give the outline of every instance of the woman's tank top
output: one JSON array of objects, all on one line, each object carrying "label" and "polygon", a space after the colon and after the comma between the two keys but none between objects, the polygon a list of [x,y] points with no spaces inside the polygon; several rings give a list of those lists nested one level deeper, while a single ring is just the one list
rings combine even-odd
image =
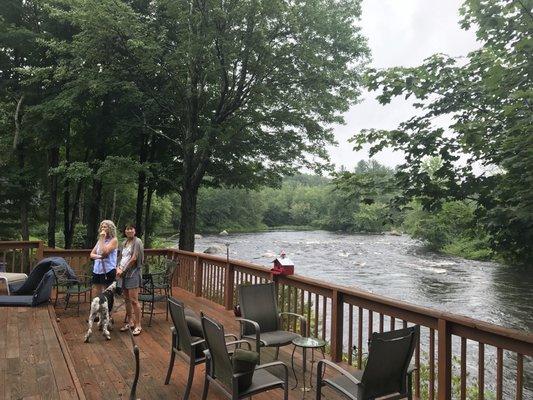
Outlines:
[{"label": "woman's tank top", "polygon": [[[117,264],[117,249],[114,249],[108,254],[106,258],[95,260],[93,268],[93,273],[98,274],[103,274],[108,272],[116,268]],[[107,244],[111,241],[111,238],[105,239],[104,243]],[[97,249],[97,253],[100,251]]]}]

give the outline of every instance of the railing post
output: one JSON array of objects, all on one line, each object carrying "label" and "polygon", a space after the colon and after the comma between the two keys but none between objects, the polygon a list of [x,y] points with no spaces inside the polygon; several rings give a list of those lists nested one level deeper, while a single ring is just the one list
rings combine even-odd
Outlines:
[{"label": "railing post", "polygon": [[200,297],[202,296],[203,276],[203,262],[198,255],[197,257],[196,255],[196,259],[195,280],[195,295],[196,297]]},{"label": "railing post", "polygon": [[225,310],[229,310],[233,309],[234,281],[234,269],[233,265],[229,262],[227,262],[225,272],[225,277],[224,284],[225,282],[224,293],[224,298]]},{"label": "railing post", "polygon": [[438,352],[437,350],[438,357],[438,400],[451,400],[451,394],[452,356],[452,340],[449,323],[444,319],[438,318]]},{"label": "railing post", "polygon": [[36,261],[39,261],[44,258],[44,245],[43,241],[38,241],[38,246],[36,250]]},{"label": "railing post", "polygon": [[332,297],[331,333],[331,357],[332,361],[337,362],[342,361],[343,329],[343,319],[344,321],[343,313],[344,309],[343,304],[343,294],[337,290],[333,290]]}]

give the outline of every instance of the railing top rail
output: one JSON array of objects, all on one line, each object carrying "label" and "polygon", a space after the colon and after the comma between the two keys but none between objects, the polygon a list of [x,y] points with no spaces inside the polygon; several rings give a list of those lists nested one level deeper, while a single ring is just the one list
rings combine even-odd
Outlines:
[{"label": "railing top rail", "polygon": [[[370,305],[383,306],[398,309],[422,316],[427,321],[431,321],[433,325],[439,319],[447,321],[452,327],[452,332],[479,340],[486,336],[490,338],[499,337],[514,341],[523,342],[526,354],[533,354],[533,333],[507,328],[468,317],[413,304],[372,293],[356,288],[338,285],[299,275],[293,275],[280,277],[280,282],[287,284],[293,284],[311,291],[315,288],[317,293],[327,296],[332,296],[334,292],[343,296],[345,300],[359,300]],[[148,253],[166,255],[176,254],[193,257],[220,263],[227,263],[226,257],[201,253],[191,252],[173,248],[169,249],[146,249]],[[43,242],[35,241],[0,241],[0,249],[37,248]],[[232,266],[262,273],[270,273],[270,268],[240,260],[229,259],[229,262]],[[50,254],[59,255],[63,254],[67,255],[86,254],[92,250],[88,249],[57,249],[48,248],[44,249],[45,255]]]},{"label": "railing top rail", "polygon": [[0,241],[0,250],[19,249],[24,248],[38,248],[42,242],[38,241]]},{"label": "railing top rail", "polygon": [[[295,285],[302,284],[309,288],[316,287],[322,292],[326,291],[331,292],[336,291],[346,296],[347,298],[352,297],[362,299],[374,303],[402,309],[417,314],[437,320],[443,319],[452,324],[459,325],[480,331],[483,331],[493,335],[505,337],[533,345],[533,333],[530,333],[500,326],[468,317],[413,304],[366,291],[356,288],[329,283],[316,279],[294,274],[296,275],[283,276],[284,283],[293,281]],[[263,272],[270,272],[270,268],[240,260],[229,259],[231,265],[252,270]],[[180,254],[187,255],[220,262],[225,262],[227,258],[219,256],[201,253],[183,251],[178,249],[170,249]]]}]

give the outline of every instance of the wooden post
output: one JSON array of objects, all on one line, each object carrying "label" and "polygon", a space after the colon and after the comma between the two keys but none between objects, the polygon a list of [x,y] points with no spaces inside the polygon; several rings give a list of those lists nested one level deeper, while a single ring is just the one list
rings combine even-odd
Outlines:
[{"label": "wooden post", "polygon": [[333,290],[332,297],[331,333],[331,357],[332,361],[337,362],[342,361],[343,329],[343,309],[343,294],[337,290]]},{"label": "wooden post", "polygon": [[203,262],[198,255],[197,257],[196,255],[196,259],[195,280],[195,296],[197,297],[201,297],[202,295],[203,273]]},{"label": "wooden post", "polygon": [[224,285],[225,283],[224,290],[224,302],[226,310],[233,310],[234,286],[234,267],[229,261],[226,265],[225,274]]},{"label": "wooden post", "polygon": [[36,261],[39,261],[44,258],[44,245],[43,241],[38,241],[38,248],[37,246],[35,257],[36,255]]},{"label": "wooden post", "polygon": [[452,341],[449,324],[446,320],[438,318],[438,323],[438,400],[451,400],[451,393],[452,355],[452,349],[451,347]]}]

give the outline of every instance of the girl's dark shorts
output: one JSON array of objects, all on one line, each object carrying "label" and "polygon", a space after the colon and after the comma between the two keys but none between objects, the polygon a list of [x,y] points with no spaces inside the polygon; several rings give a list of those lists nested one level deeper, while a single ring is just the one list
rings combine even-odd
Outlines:
[{"label": "girl's dark shorts", "polygon": [[103,285],[108,286],[112,284],[115,280],[116,276],[116,269],[112,269],[112,270],[108,272],[105,274],[97,274],[93,273],[92,279],[92,283],[95,284]]}]

